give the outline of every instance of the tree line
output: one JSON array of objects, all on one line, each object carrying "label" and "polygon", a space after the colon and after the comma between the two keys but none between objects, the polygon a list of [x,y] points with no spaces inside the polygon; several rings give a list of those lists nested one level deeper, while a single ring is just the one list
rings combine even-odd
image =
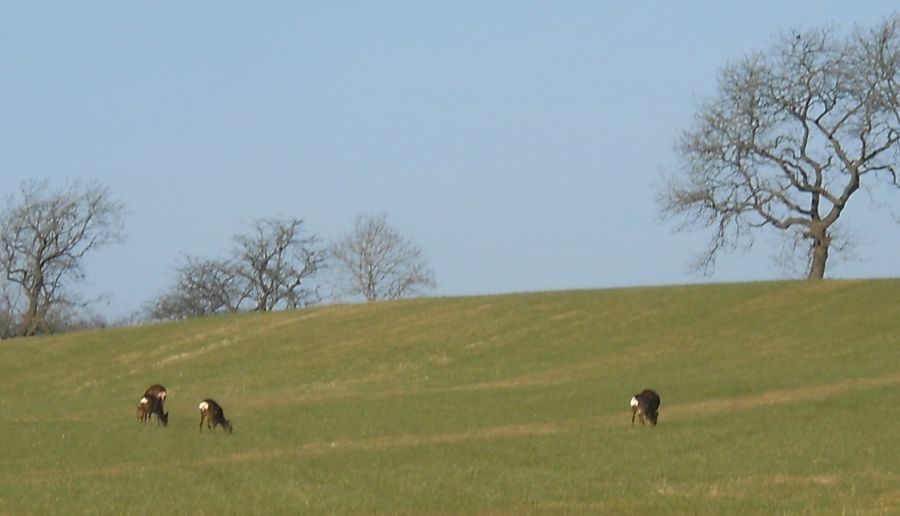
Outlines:
[{"label": "tree line", "polygon": [[[235,312],[287,310],[305,307],[333,299],[358,297],[370,301],[401,298],[425,293],[435,287],[435,278],[422,249],[389,225],[385,214],[358,216],[353,229],[329,245],[306,231],[304,220],[292,217],[259,218],[251,223],[249,230],[235,235],[228,250],[221,257],[186,256],[175,268],[176,280],[136,316],[139,321],[172,320]],[[95,249],[124,240],[125,204],[114,197],[109,188],[98,183],[72,182],[56,190],[46,181],[24,181],[17,196],[8,196],[0,218],[0,264],[5,280],[0,287],[0,337],[29,336],[105,325],[104,320],[89,309],[96,299],[84,299],[75,288],[84,277],[84,262]],[[329,292],[323,292],[322,272],[330,272]]]}]

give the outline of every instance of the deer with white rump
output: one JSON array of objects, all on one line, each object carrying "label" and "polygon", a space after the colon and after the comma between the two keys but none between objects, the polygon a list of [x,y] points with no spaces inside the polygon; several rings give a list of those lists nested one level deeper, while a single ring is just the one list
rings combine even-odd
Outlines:
[{"label": "deer with white rump", "polygon": [[153,396],[159,399],[162,405],[164,405],[167,395],[167,389],[163,385],[159,384],[154,384],[145,390],[144,396]]},{"label": "deer with white rump", "polygon": [[150,420],[152,415],[156,414],[158,423],[162,423],[166,427],[168,422],[168,413],[164,411],[163,405],[166,395],[166,389],[160,385],[155,385],[150,387],[140,399],[137,408],[137,417],[142,422],[146,422]]},{"label": "deer with white rump", "polygon": [[205,399],[200,403],[198,407],[200,411],[201,418],[200,423],[200,430],[202,433],[202,428],[205,421],[210,430],[215,431],[215,427],[220,425],[231,434],[232,432],[232,426],[229,420],[225,418],[222,408],[218,403],[211,399]]},{"label": "deer with white rump", "polygon": [[658,418],[658,411],[660,404],[660,397],[653,389],[646,389],[639,393],[634,395],[631,399],[630,403],[632,410],[632,424],[634,424],[635,416],[639,416],[641,424],[646,424],[645,421],[649,421],[651,426],[656,426]]}]

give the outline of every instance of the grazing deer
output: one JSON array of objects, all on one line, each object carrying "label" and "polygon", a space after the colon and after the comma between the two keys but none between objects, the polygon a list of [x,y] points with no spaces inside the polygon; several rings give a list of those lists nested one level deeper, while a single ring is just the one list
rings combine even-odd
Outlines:
[{"label": "grazing deer", "polygon": [[165,426],[167,426],[168,420],[168,413],[163,411],[162,401],[157,397],[150,395],[144,395],[140,400],[137,409],[137,416],[140,421],[143,422],[149,421],[154,413],[157,416],[158,424],[161,423]]},{"label": "grazing deer", "polygon": [[645,419],[649,421],[652,427],[657,424],[658,416],[658,411],[660,404],[660,398],[658,394],[651,389],[645,389],[640,393],[633,396],[630,403],[632,410],[632,424],[634,424],[635,416],[639,416],[641,424],[645,424]]},{"label": "grazing deer", "polygon": [[152,396],[158,398],[163,406],[167,395],[167,391],[165,387],[159,384],[155,384],[149,387],[148,387],[143,396]]},{"label": "grazing deer", "polygon": [[200,424],[200,432],[201,431],[205,420],[208,428],[215,432],[215,426],[220,425],[231,434],[232,432],[232,426],[229,420],[225,418],[221,406],[212,399],[205,399],[199,404],[199,408],[201,417]]}]

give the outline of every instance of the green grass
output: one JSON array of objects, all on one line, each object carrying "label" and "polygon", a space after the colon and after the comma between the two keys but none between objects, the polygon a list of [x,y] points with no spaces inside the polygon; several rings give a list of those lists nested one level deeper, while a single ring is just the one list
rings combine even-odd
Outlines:
[{"label": "green grass", "polygon": [[[257,314],[0,342],[0,514],[39,513],[78,514],[317,514],[667,514],[888,514],[900,512],[900,419],[894,410],[900,403],[900,280],[786,282],[561,292],[333,306],[276,314]],[[170,426],[142,425],[135,419],[135,406],[144,388],[159,381],[169,388]],[[653,429],[630,425],[629,396],[648,386],[660,391],[660,425]],[[219,400],[234,425],[233,435],[200,433],[197,405],[205,396]]]}]

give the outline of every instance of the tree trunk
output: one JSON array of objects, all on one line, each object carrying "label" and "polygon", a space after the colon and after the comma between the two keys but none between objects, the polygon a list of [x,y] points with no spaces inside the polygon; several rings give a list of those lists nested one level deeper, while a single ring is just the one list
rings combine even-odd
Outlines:
[{"label": "tree trunk", "polygon": [[19,336],[28,337],[36,335],[43,322],[43,316],[40,305],[40,297],[44,282],[44,272],[40,265],[40,261],[35,258],[32,273],[33,281],[27,288],[28,296],[28,305],[22,321],[22,325]]},{"label": "tree trunk", "polygon": [[813,241],[811,251],[810,267],[807,280],[819,280],[824,278],[830,243],[830,239],[824,227],[820,227],[812,230],[807,234]]},{"label": "tree trunk", "polygon": [[41,319],[39,315],[37,295],[29,295],[29,302],[21,324],[20,336],[27,337],[36,335],[40,326]]}]

